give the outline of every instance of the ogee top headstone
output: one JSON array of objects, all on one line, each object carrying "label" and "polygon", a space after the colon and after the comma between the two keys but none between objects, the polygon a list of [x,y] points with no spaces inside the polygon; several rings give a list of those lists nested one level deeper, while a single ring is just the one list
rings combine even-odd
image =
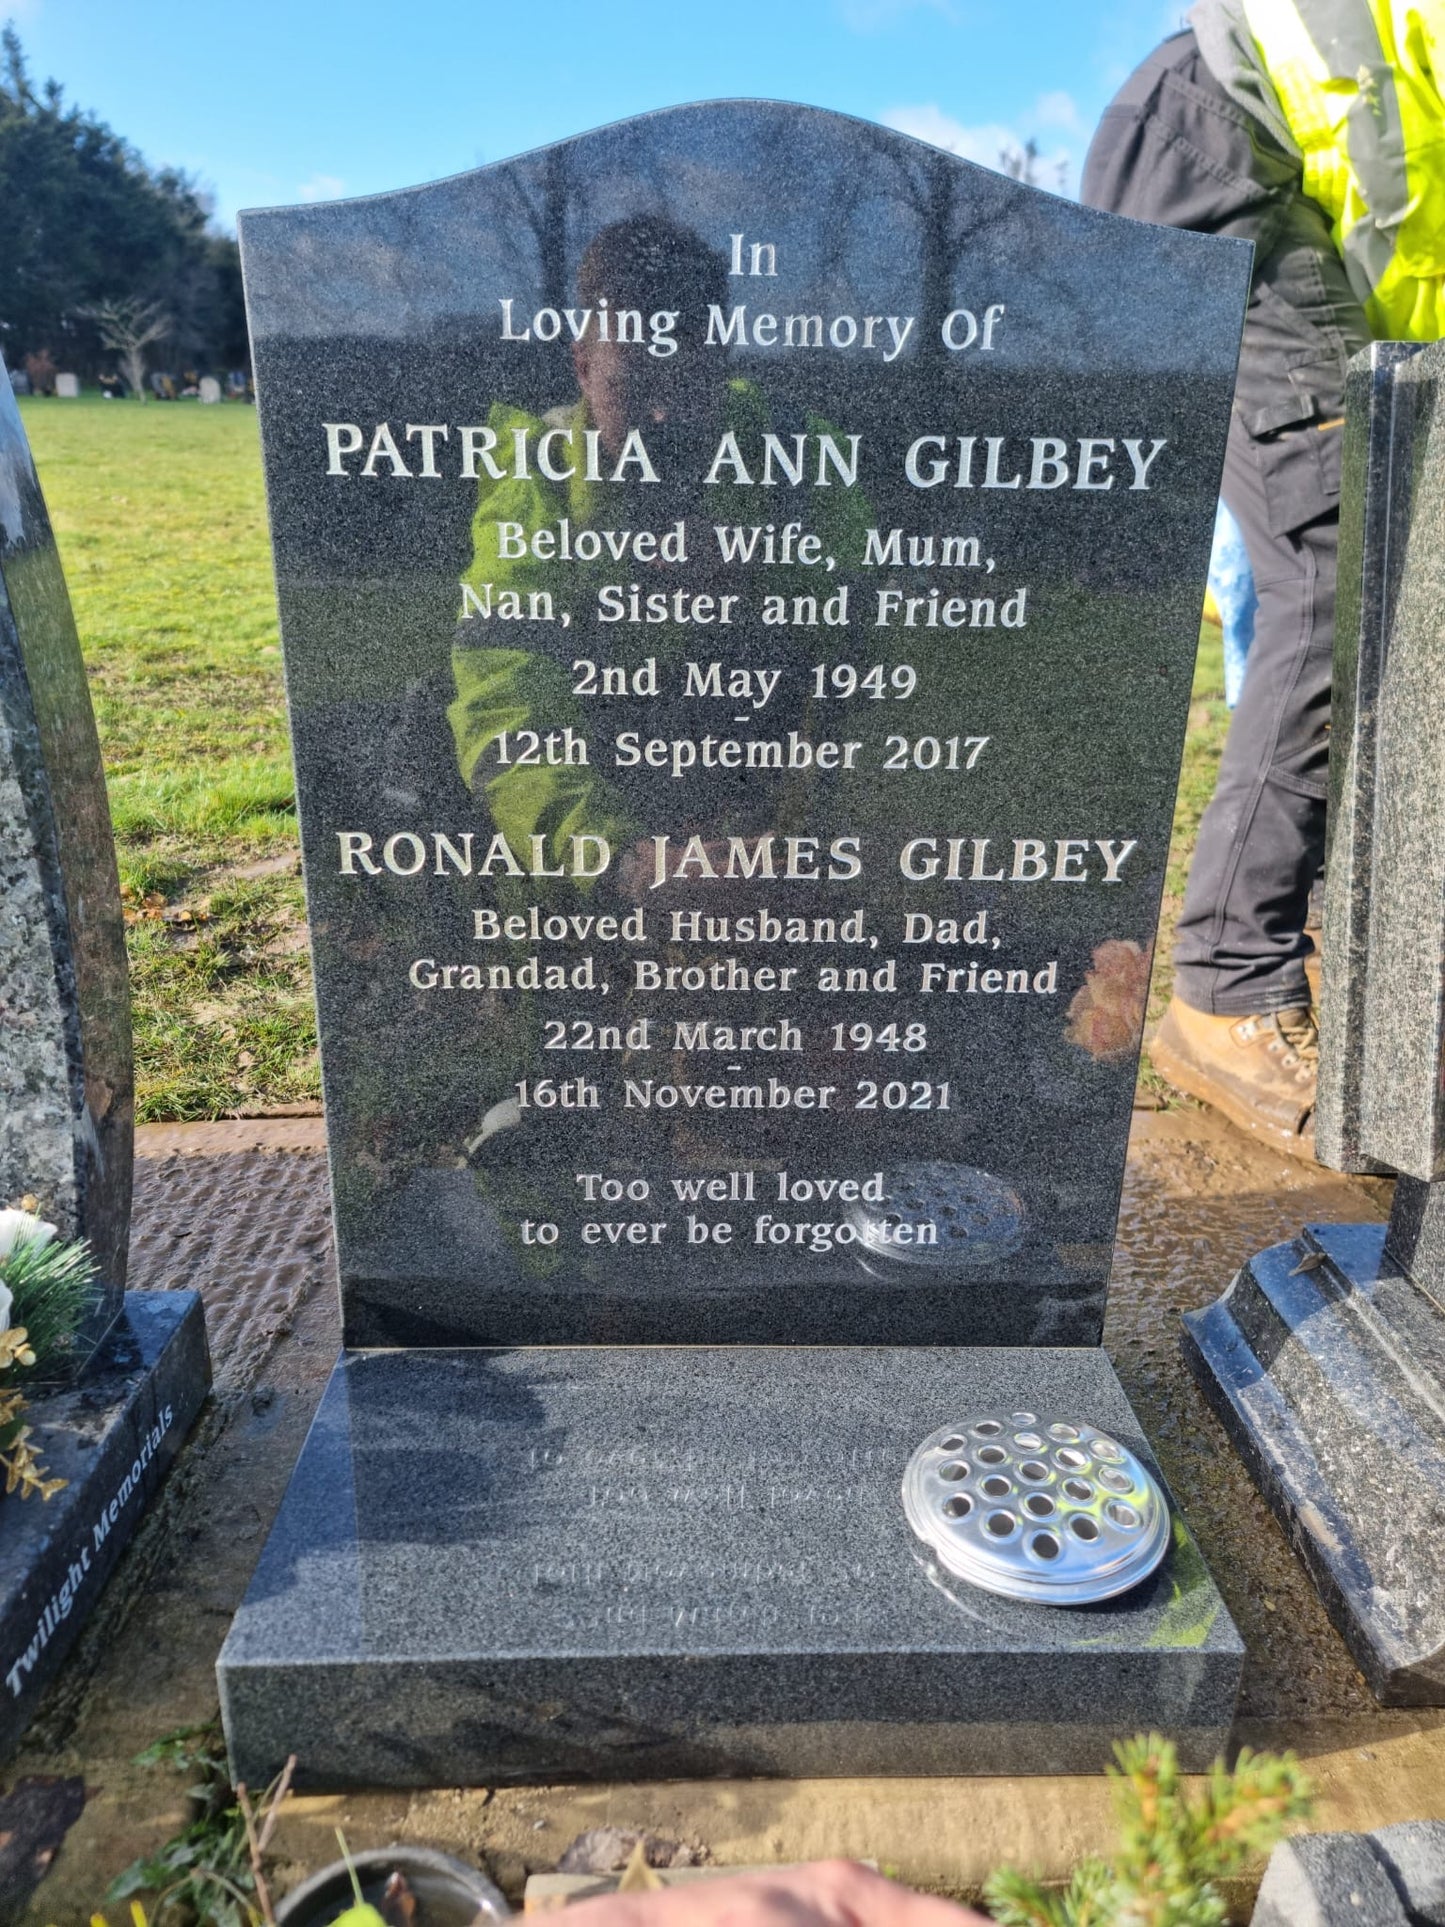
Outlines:
[{"label": "ogee top headstone", "polygon": [[127,971],[120,898],[101,758],[81,654],[59,559],[27,442],[8,380],[0,380],[0,1205],[31,1194],[64,1236],[90,1240],[104,1292],[77,1346],[77,1360],[87,1355],[116,1315],[124,1286],[131,1187],[133,1090]]},{"label": "ogee top headstone", "polygon": [[593,1341],[1094,1342],[1098,1339],[1248,268],[1246,247],[1092,213],[887,131],[809,108],[734,102],[674,109],[440,184],[360,202],[250,213],[241,222],[295,747],[348,1343],[376,1345]]}]

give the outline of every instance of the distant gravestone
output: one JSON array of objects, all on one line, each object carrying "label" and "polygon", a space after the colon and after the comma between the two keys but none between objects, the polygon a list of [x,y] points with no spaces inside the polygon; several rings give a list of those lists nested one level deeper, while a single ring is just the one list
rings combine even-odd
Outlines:
[{"label": "distant gravestone", "polygon": [[79,398],[80,393],[80,382],[76,374],[63,372],[56,375],[54,392],[58,398],[71,399]]},{"label": "distant gravestone", "polygon": [[1377,1696],[1392,1704],[1445,1704],[1445,1591],[1438,1529],[1445,1507],[1445,895],[1445,642],[1438,617],[1445,576],[1445,445],[1438,418],[1445,347],[1378,343],[1354,361],[1349,377],[1331,757],[1317,1146],[1321,1162],[1349,1172],[1398,1173],[1390,1225],[1308,1226],[1300,1238],[1255,1256],[1217,1304],[1186,1319],[1188,1350],[1202,1383],[1309,1567],[1335,1620]]},{"label": "distant gravestone", "polygon": [[30,1399],[25,1418],[48,1473],[69,1483],[52,1501],[0,1495],[0,1757],[18,1737],[170,1463],[206,1391],[209,1373],[199,1299],[193,1291],[153,1296],[124,1291],[132,1169],[133,1083],[124,933],[100,754],[79,645],[51,529],[9,382],[0,384],[0,1208],[28,1198],[65,1239],[88,1239],[98,1269],[97,1299],[70,1352],[65,1383],[39,1392],[22,1372],[6,1379]]},{"label": "distant gravestone", "polygon": [[812,110],[737,104],[676,109],[409,194],[244,215],[241,230],[296,753],[347,1347],[220,1670],[234,1767],[252,1781],[297,1751],[310,1778],[529,1778],[567,1772],[954,1770],[1096,1766],[1113,1733],[1166,1724],[1203,1760],[1227,1727],[1240,1649],[1187,1538],[1164,1576],[1083,1621],[999,1602],[964,1610],[922,1574],[899,1496],[912,1450],[961,1406],[1078,1410],[1142,1443],[1098,1344],[1247,272],[1241,247],[1101,217],[883,130]]},{"label": "distant gravestone", "polygon": [[221,384],[214,376],[202,376],[199,382],[199,401],[204,404],[217,404],[222,400]]}]

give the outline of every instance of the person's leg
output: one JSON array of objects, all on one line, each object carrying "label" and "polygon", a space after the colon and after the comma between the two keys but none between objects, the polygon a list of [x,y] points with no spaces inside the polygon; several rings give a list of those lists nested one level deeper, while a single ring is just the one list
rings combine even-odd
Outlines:
[{"label": "person's leg", "polygon": [[1257,268],[1246,327],[1222,492],[1246,539],[1259,600],[1253,644],[1213,798],[1202,822],[1176,939],[1176,994],[1194,1010],[1217,1016],[1265,1015],[1308,1005],[1306,921],[1309,893],[1323,855],[1345,365],[1369,335],[1320,211],[1302,197],[1276,246]]},{"label": "person's leg", "polygon": [[1151,1048],[1154,1063],[1170,1080],[1292,1152],[1310,1153],[1316,1048],[1304,973],[1306,904],[1322,848],[1344,366],[1368,336],[1320,210],[1300,193],[1298,165],[1219,88],[1187,34],[1165,43],[1126,85],[1105,116],[1085,167],[1084,199],[1135,217],[1250,238],[1258,249],[1225,470],[1223,495],[1245,534],[1260,600],[1249,663],[1212,803],[1203,822],[1180,926],[1176,996]]},{"label": "person's leg", "polygon": [[[1323,858],[1338,512],[1276,541],[1249,544],[1259,600],[1255,637],[1221,763],[1214,796],[1203,817],[1176,934],[1174,991],[1194,1010],[1217,1016],[1267,1014],[1310,1004],[1304,964],[1312,946],[1304,933],[1310,888]],[[1225,496],[1233,510],[1243,497],[1237,486]]]},{"label": "person's leg", "polygon": [[1305,933],[1310,891],[1323,855],[1345,363],[1368,334],[1318,209],[1301,198],[1277,246],[1258,268],[1250,306],[1224,481],[1225,497],[1245,533],[1259,596],[1254,642],[1212,801],[1202,822],[1177,934],[1175,996],[1150,1046],[1153,1065],[1171,1082],[1295,1155],[1312,1156],[1318,1045],[1305,964],[1312,945]]}]

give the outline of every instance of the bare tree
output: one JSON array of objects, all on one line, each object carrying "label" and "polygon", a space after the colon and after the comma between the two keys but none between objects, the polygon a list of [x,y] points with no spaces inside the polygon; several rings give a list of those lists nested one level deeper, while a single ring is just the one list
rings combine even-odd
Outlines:
[{"label": "bare tree", "polygon": [[158,303],[128,298],[103,302],[78,311],[80,317],[94,322],[104,345],[119,354],[127,382],[139,401],[145,402],[145,348],[171,331],[171,318]]},{"label": "bare tree", "polygon": [[1036,140],[1031,136],[1021,148],[1012,144],[999,152],[999,170],[1006,175],[1027,185],[1036,186],[1041,184],[1038,164],[1040,156]]}]

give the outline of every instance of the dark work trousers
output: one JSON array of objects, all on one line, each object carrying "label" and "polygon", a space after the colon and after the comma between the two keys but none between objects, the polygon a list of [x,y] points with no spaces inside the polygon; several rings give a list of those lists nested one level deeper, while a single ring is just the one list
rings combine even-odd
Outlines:
[{"label": "dark work trousers", "polygon": [[1196,1010],[1230,1016],[1268,1013],[1308,1003],[1305,924],[1310,887],[1322,862],[1345,365],[1370,335],[1319,207],[1300,193],[1301,165],[1217,84],[1188,32],[1170,38],[1137,70],[1105,113],[1085,163],[1081,196],[1087,204],[1145,221],[1249,239],[1256,250],[1222,489],[1250,555],[1259,603],[1243,685],[1222,758],[1215,795],[1203,817],[1176,938],[1176,992]]}]

